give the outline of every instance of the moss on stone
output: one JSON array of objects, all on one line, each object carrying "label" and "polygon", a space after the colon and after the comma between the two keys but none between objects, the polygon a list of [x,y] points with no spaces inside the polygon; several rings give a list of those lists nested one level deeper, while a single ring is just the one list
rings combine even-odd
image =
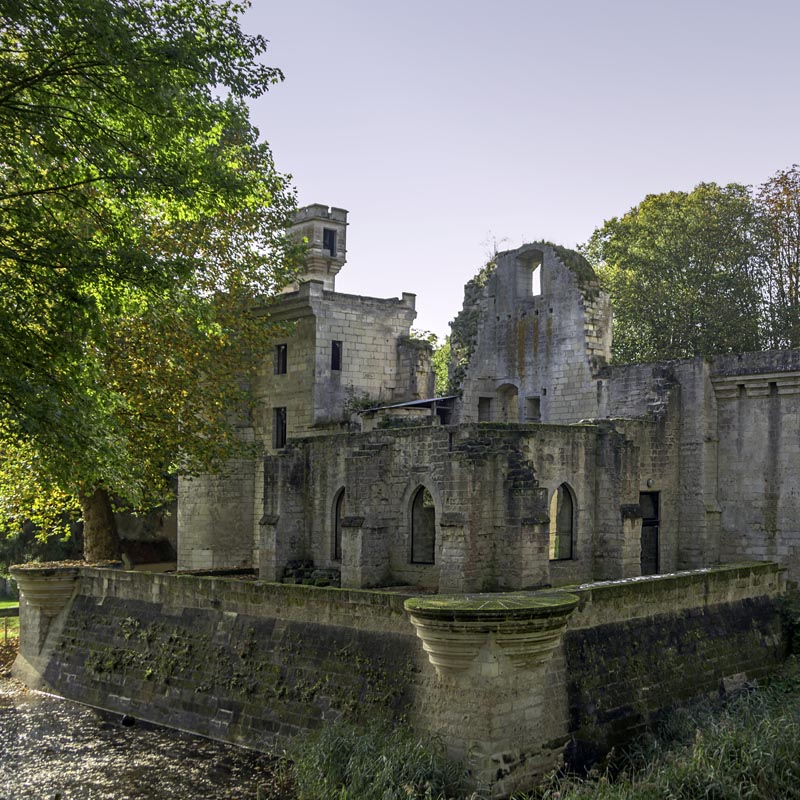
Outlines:
[{"label": "moss on stone", "polygon": [[564,613],[574,608],[580,602],[577,596],[563,592],[551,593],[482,593],[458,595],[440,595],[409,598],[404,604],[406,611],[419,617],[460,620],[525,619]]},{"label": "moss on stone", "polygon": [[465,285],[462,309],[451,323],[451,361],[448,379],[448,394],[457,392],[461,390],[468,366],[476,345],[481,314],[481,302],[484,292],[484,287],[496,268],[495,262],[489,262]]}]

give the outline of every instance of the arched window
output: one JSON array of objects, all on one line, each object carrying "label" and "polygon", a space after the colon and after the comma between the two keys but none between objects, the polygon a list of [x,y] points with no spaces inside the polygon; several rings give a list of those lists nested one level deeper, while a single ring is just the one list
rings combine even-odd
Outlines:
[{"label": "arched window", "polygon": [[430,491],[424,487],[420,487],[413,495],[411,506],[411,562],[419,564],[435,564],[435,507]]},{"label": "arched window", "polygon": [[561,560],[573,558],[574,521],[575,517],[575,506],[572,491],[566,483],[562,483],[553,494],[550,502],[549,545],[549,560]]},{"label": "arched window", "polygon": [[345,515],[345,497],[346,493],[343,487],[337,494],[334,502],[333,521],[333,537],[332,556],[334,561],[341,561],[342,553],[342,546],[341,527],[342,520]]}]

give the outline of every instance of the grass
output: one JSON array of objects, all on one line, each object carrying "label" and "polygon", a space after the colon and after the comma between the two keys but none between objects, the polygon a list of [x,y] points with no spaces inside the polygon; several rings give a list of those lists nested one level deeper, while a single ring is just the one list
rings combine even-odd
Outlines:
[{"label": "grass", "polygon": [[619,773],[612,779],[611,772],[580,778],[554,774],[533,794],[518,796],[517,800],[691,800],[698,798],[717,800],[767,800],[800,798],[800,761],[797,754],[800,737],[800,663],[792,656],[782,673],[765,686],[737,696],[723,705],[707,703],[672,713],[662,726],[632,750],[620,756],[612,765]]},{"label": "grass", "polygon": [[[12,617],[0,618],[0,644],[7,644],[9,640],[19,638],[19,617]],[[0,600],[0,609],[11,607],[18,606],[19,600]]]},{"label": "grass", "polygon": [[297,738],[290,753],[298,800],[436,800],[463,796],[461,789],[465,774],[463,766],[447,761],[441,742],[421,737],[405,727],[394,727],[389,723],[379,723],[367,729],[342,722],[324,726],[312,734]]},{"label": "grass", "polygon": [[[758,688],[743,693],[723,703],[710,701],[672,712],[661,725],[630,750],[612,757],[605,773],[579,777],[557,771],[529,794],[516,794],[515,800],[708,800],[800,800],[800,660],[792,656],[778,676]],[[361,730],[346,724],[329,725],[298,742],[292,754],[293,774],[299,800],[393,800],[397,798],[439,800],[454,798],[477,800],[482,794],[465,795],[461,783],[463,767],[447,764],[440,745],[423,741],[406,729]]]}]

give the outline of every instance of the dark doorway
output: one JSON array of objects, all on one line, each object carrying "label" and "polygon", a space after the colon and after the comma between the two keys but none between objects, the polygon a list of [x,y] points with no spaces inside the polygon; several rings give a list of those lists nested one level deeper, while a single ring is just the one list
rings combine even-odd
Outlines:
[{"label": "dark doorway", "polygon": [[411,517],[411,562],[419,564],[435,564],[435,508],[432,496],[427,488],[421,486],[416,492],[412,500]]},{"label": "dark doorway", "polygon": [[641,553],[641,575],[659,574],[659,492],[654,492],[640,493],[639,503],[642,514]]}]

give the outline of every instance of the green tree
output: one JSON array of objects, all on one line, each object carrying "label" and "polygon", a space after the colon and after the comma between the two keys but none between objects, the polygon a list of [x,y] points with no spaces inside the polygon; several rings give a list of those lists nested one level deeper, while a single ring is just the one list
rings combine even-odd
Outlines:
[{"label": "green tree", "polygon": [[444,396],[450,393],[451,389],[450,385],[449,374],[451,356],[450,343],[450,337],[446,336],[443,343],[439,346],[438,341],[434,346],[434,350],[432,360],[435,377],[435,391],[438,396]]},{"label": "green tree", "polygon": [[217,470],[246,445],[235,429],[247,416],[249,375],[272,329],[265,311],[253,312],[256,298],[269,296],[291,276],[298,248],[284,235],[295,208],[294,195],[248,117],[246,98],[258,96],[282,77],[278,70],[258,64],[266,40],[243,34],[237,21],[246,4],[201,0],[0,0],[0,415],[0,440],[5,456],[0,472],[0,511],[13,527],[27,517],[46,529],[57,523],[64,508],[82,508],[86,558],[113,558],[119,553],[110,502],[141,509],[164,498],[169,472]]},{"label": "green tree", "polygon": [[760,286],[756,208],[747,188],[736,184],[722,186],[706,182],[690,192],[673,192],[651,195],[620,218],[613,218],[597,229],[583,249],[611,297],[615,316],[613,353],[616,361],[629,362],[651,361],[707,354],[759,349]]},{"label": "green tree", "polygon": [[764,248],[764,273],[765,329],[766,347],[775,348],[800,347],[800,166],[794,165],[788,169],[780,171],[759,187],[756,197],[761,222]]}]

